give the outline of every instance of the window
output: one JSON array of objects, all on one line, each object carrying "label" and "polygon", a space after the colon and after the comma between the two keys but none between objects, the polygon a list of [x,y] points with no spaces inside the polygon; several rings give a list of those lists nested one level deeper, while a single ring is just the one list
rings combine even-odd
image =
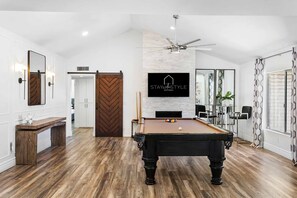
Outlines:
[{"label": "window", "polygon": [[292,71],[290,70],[283,71],[279,71],[268,74],[268,87],[267,120],[267,128],[273,130],[286,133],[290,133],[290,117],[291,111],[290,113],[291,105],[291,91]]}]

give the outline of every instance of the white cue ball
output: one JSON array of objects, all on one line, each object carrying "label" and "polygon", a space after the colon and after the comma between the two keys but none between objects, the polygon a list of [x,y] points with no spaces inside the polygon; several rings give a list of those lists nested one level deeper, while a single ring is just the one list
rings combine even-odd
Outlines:
[{"label": "white cue ball", "polygon": [[182,129],[182,127],[179,127],[178,130],[181,131]]}]

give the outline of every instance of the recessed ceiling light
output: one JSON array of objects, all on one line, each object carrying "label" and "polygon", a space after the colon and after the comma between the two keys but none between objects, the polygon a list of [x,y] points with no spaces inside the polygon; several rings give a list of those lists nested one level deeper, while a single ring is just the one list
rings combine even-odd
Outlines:
[{"label": "recessed ceiling light", "polygon": [[87,31],[83,31],[82,34],[82,36],[85,36],[83,37],[88,36],[89,32]]},{"label": "recessed ceiling light", "polygon": [[175,27],[174,26],[170,26],[171,31],[172,30],[175,30]]}]

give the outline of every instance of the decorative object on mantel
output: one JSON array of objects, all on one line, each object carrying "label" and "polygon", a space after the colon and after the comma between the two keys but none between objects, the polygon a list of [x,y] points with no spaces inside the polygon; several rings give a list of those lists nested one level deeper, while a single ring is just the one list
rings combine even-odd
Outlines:
[{"label": "decorative object on mantel", "polygon": [[30,114],[28,114],[26,119],[27,123],[31,125],[33,122],[33,115],[29,113]]},{"label": "decorative object on mantel", "polygon": [[16,149],[16,164],[21,165],[28,164],[33,165],[37,165],[37,142],[38,140],[37,135],[51,128],[51,146],[66,146],[66,126],[65,117],[51,117],[44,119],[35,121],[30,124],[22,124],[16,125],[15,141]]},{"label": "decorative object on mantel", "polygon": [[26,116],[22,115],[19,116],[19,120],[20,124],[32,124],[33,122],[33,117],[35,116],[30,113],[29,112]]}]

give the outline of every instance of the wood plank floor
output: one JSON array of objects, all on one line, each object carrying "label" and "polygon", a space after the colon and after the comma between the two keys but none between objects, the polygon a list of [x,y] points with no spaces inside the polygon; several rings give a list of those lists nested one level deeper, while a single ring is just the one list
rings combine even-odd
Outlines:
[{"label": "wood plank floor", "polygon": [[68,139],[66,148],[49,148],[38,155],[38,166],[16,166],[0,174],[0,197],[26,197],[30,198],[39,197],[124,197],[155,197],[159,198],[168,197],[267,197],[297,197],[297,167],[292,167],[290,160],[264,150],[255,150],[246,145],[239,145],[235,143],[227,153],[227,159],[224,164],[223,177],[224,183],[219,186],[210,185],[210,175],[209,162],[206,157],[160,157],[156,174],[157,185],[149,186],[144,184],[145,175],[140,152],[131,138],[93,138],[90,129],[79,129],[72,138]]}]

